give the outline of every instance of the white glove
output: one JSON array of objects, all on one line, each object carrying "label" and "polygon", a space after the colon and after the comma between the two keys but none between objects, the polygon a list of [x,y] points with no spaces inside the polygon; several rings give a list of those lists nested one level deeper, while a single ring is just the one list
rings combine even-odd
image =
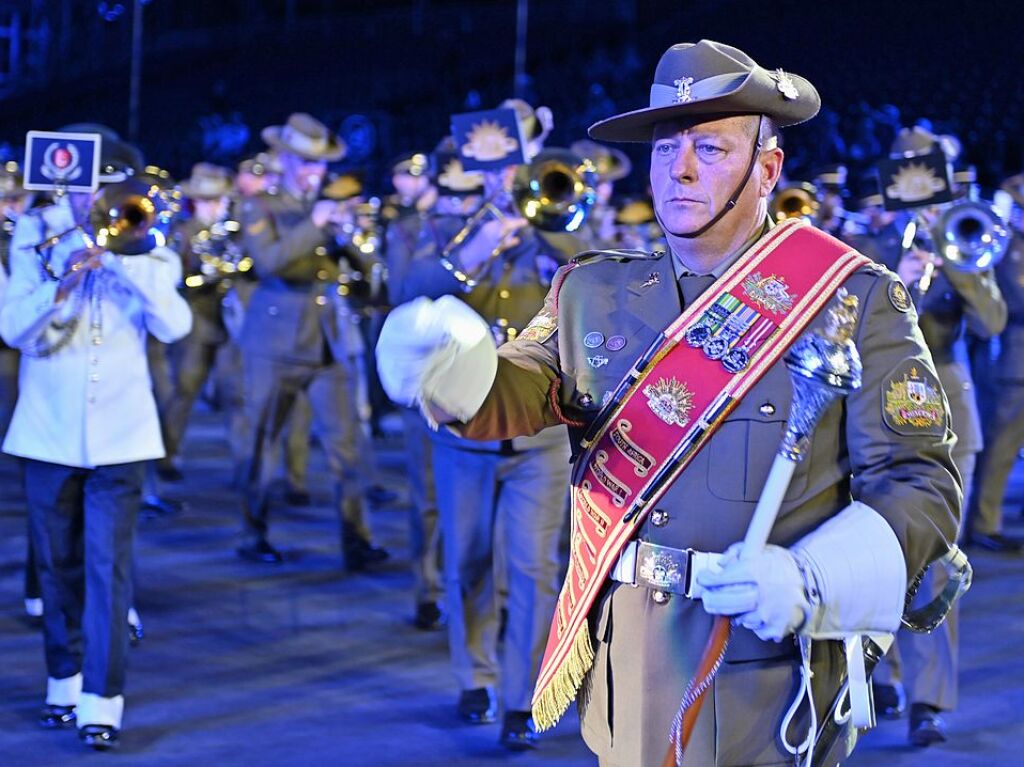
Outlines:
[{"label": "white glove", "polygon": [[698,573],[697,582],[704,590],[702,601],[705,611],[713,615],[734,616],[737,623],[753,631],[761,639],[779,642],[786,636],[794,633],[804,624],[810,614],[811,606],[807,598],[804,578],[794,556],[788,549],[770,544],[759,554],[748,561],[738,559],[743,543],[736,543],[728,549],[717,566]]},{"label": "white glove", "polygon": [[445,296],[435,301],[422,297],[392,310],[384,324],[376,349],[377,364],[383,388],[393,401],[406,405],[430,403],[459,420],[468,420],[478,411],[492,384],[497,370],[497,354],[492,334],[485,321],[463,302],[451,296]]}]

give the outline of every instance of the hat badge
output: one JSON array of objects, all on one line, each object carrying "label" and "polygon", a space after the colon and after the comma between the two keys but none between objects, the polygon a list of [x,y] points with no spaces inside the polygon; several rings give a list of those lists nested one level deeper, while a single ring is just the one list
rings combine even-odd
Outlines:
[{"label": "hat badge", "polygon": [[772,76],[776,81],[778,90],[786,100],[793,100],[799,97],[799,93],[794,82],[791,77],[780,68],[775,70]]},{"label": "hat badge", "polygon": [[691,91],[691,87],[694,81],[694,77],[682,77],[675,80],[673,83],[676,87],[676,103],[686,103],[692,101],[693,97]]}]

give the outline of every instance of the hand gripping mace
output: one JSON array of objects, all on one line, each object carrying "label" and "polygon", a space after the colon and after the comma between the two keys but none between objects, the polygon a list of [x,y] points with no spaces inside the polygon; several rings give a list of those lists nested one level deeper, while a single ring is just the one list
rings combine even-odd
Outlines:
[{"label": "hand gripping mace", "polygon": [[[741,560],[753,558],[764,549],[797,464],[805,457],[814,428],[825,410],[834,402],[860,388],[862,367],[859,355],[852,339],[857,323],[858,299],[841,287],[827,313],[825,328],[802,335],[785,356],[793,387],[793,399],[784,435],[745,536],[739,556]],[[731,634],[731,622],[728,616],[716,616],[712,631],[693,678],[688,685],[671,729],[669,748],[663,761],[663,767],[680,767],[706,692],[711,685],[724,656]]]}]

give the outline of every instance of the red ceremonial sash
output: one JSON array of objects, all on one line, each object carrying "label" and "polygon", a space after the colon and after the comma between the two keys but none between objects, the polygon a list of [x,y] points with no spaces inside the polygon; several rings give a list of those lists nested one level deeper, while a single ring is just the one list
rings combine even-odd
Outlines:
[{"label": "red ceremonial sash", "polygon": [[553,726],[571,703],[594,659],[586,617],[619,555],[653,507],[742,398],[794,342],[845,280],[869,259],[803,221],[793,219],[780,224],[767,233],[657,338],[624,379],[582,443],[584,450],[575,467],[572,480],[572,526],[570,564],[558,600],[532,703],[534,723],[542,730]]}]

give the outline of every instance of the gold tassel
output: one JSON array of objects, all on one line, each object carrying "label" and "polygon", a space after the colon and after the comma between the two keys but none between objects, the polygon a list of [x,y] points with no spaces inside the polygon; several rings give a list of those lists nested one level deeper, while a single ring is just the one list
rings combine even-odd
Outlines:
[{"label": "gold tassel", "polygon": [[532,714],[535,726],[539,732],[554,727],[573,701],[594,661],[594,653],[590,639],[588,622],[583,622],[574,639],[569,654],[547,686],[539,695],[535,696],[532,706]]}]

